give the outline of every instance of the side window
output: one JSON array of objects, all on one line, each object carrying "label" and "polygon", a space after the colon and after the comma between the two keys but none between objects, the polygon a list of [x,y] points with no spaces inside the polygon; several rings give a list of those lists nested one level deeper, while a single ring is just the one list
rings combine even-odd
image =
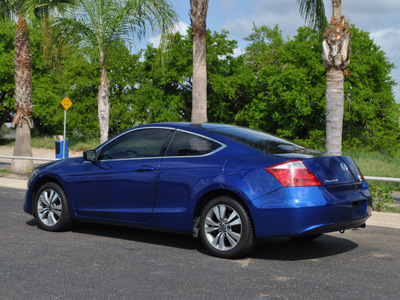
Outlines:
[{"label": "side window", "polygon": [[166,139],[171,132],[169,129],[149,128],[150,129],[140,129],[129,132],[112,141],[103,147],[99,155],[99,160],[121,159],[151,157],[155,157],[162,156],[163,145]]},{"label": "side window", "polygon": [[217,149],[222,146],[218,143],[202,137],[188,133],[184,132],[176,131],[167,150],[166,156],[195,156],[204,155]]}]

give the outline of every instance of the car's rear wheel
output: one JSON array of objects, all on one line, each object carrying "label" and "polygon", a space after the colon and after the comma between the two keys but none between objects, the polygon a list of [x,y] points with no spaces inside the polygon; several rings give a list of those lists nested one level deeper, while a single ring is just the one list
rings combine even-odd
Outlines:
[{"label": "car's rear wheel", "polygon": [[244,207],[239,202],[229,197],[221,196],[214,199],[207,204],[202,211],[200,219],[200,236],[204,245],[210,253],[218,257],[229,258],[236,258],[245,255],[253,248],[255,241],[254,232],[250,217]]},{"label": "car's rear wheel", "polygon": [[41,187],[36,194],[34,200],[35,216],[39,223],[39,227],[45,230],[52,231],[61,231],[66,230],[70,227],[71,223],[69,211],[69,207],[67,199],[65,194],[61,187],[57,184],[52,182],[48,182]]}]

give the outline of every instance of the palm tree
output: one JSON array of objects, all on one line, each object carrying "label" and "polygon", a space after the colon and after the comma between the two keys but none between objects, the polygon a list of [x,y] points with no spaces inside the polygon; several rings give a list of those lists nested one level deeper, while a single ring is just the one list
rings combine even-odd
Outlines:
[{"label": "palm tree", "polygon": [[[47,17],[52,10],[56,8],[59,11],[63,10],[72,0],[0,0],[0,20],[12,20],[18,17],[17,27],[15,35],[15,48],[14,61],[15,67],[14,71],[15,81],[15,92],[14,96],[15,100],[16,112],[13,118],[12,126],[17,126],[16,133],[16,138],[13,156],[21,156],[32,157],[32,153],[30,140],[31,138],[30,129],[33,128],[33,122],[31,117],[32,109],[31,67],[31,63],[32,57],[30,51],[30,43],[27,19]],[[32,169],[33,165],[32,160],[21,160],[15,159],[12,161],[11,172],[15,174],[26,175]]]},{"label": "palm tree", "polygon": [[109,98],[110,94],[109,89],[110,83],[107,74],[106,63],[108,50],[112,49],[113,42],[122,39],[132,43],[137,39],[141,39],[146,35],[148,26],[154,31],[159,30],[163,32],[169,29],[177,18],[172,6],[168,0],[121,0],[117,1],[107,0],[76,0],[77,9],[70,14],[56,19],[53,27],[54,31],[53,37],[57,39],[63,38],[66,41],[74,42],[80,47],[84,47],[93,51],[92,56],[99,60],[100,66],[100,84],[98,92],[98,112],[100,135],[100,143],[105,142],[108,138],[110,107]]},{"label": "palm tree", "polygon": [[192,28],[193,54],[193,72],[192,95],[192,123],[201,124],[199,123],[207,122],[207,82],[206,49],[206,42],[207,28],[206,23],[208,6],[209,0],[190,0],[191,9],[189,14],[191,21]]},{"label": "palm tree", "polygon": [[[322,55],[324,64],[327,69],[326,104],[326,155],[341,155],[342,145],[343,117],[344,105],[344,75],[348,73],[347,68],[350,63],[350,51],[351,35],[349,31],[349,24],[341,14],[341,0],[332,0],[332,13],[331,22],[328,27],[324,30]],[[300,6],[300,14],[315,28],[323,29],[326,24],[325,12],[323,0],[296,0]]]}]

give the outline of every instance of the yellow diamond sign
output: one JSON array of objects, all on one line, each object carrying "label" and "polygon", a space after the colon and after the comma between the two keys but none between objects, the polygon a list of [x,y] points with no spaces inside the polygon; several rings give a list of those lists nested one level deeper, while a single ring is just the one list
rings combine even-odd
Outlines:
[{"label": "yellow diamond sign", "polygon": [[67,110],[71,107],[73,103],[71,101],[68,97],[66,97],[61,101],[61,105],[65,108],[63,109]]}]

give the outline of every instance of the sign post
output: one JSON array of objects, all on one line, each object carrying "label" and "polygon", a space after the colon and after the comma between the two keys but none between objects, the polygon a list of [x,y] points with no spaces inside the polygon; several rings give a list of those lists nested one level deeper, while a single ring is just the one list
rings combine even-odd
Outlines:
[{"label": "sign post", "polygon": [[63,141],[63,159],[65,159],[66,147],[66,120],[67,110],[71,107],[73,103],[71,101],[68,97],[65,97],[61,102],[61,104],[64,108],[64,124]]}]

